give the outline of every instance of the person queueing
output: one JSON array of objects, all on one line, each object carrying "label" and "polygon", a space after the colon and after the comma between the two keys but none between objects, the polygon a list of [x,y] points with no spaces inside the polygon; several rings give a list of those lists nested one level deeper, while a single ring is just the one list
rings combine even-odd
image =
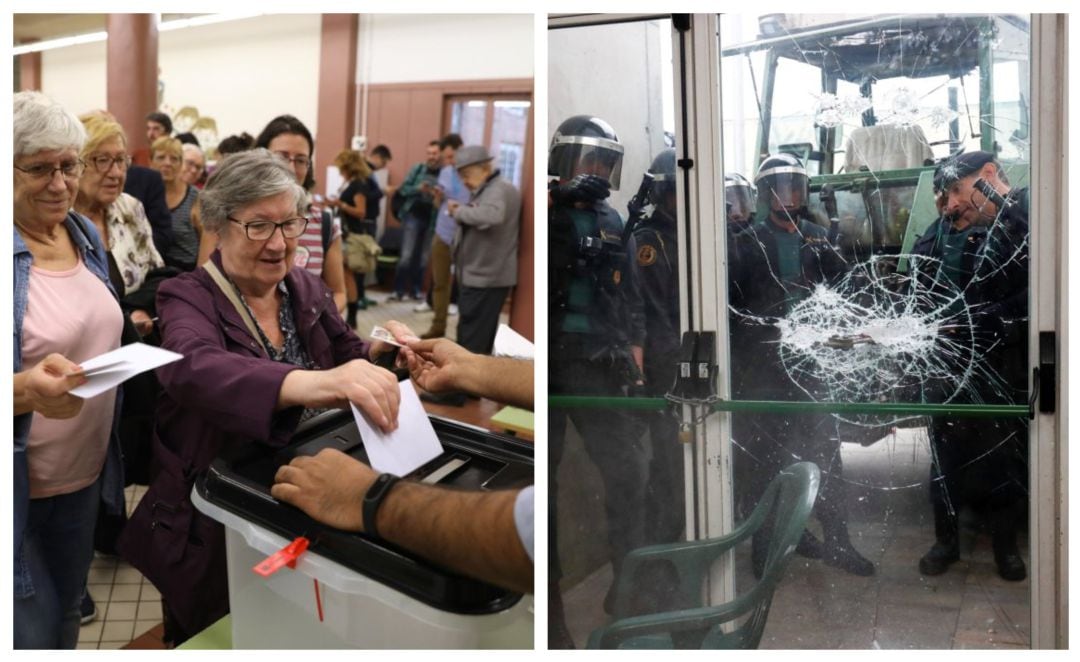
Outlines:
[{"label": "person queueing", "polygon": [[14,342],[13,347],[13,519],[14,523],[13,640],[15,649],[74,649],[78,641],[81,599],[93,552],[93,536],[100,501],[113,516],[124,512],[123,471],[117,425],[122,400],[116,387],[85,401],[70,392],[87,381],[78,364],[119,347],[125,320],[110,282],[106,250],[92,222],[70,210],[75,201],[84,164],[79,157],[86,135],[80,120],[50,98],[35,91],[14,94],[13,279]]},{"label": "person queueing", "polygon": [[[623,149],[613,128],[601,118],[581,114],[564,120],[555,132],[549,149],[548,174],[558,178],[549,184],[549,390],[552,395],[625,395],[630,387],[641,385],[645,328],[643,309],[637,290],[634,240],[622,245],[623,220],[604,200],[619,186]],[[582,436],[586,452],[598,468],[603,481],[607,530],[616,577],[625,555],[642,544],[646,458],[638,431],[627,414],[619,410],[550,409],[549,564],[549,642],[552,647],[572,646],[565,626],[558,583],[561,575],[558,547],[557,473],[564,449],[567,423],[571,421]],[[612,610],[613,587],[605,600],[605,609]]]}]

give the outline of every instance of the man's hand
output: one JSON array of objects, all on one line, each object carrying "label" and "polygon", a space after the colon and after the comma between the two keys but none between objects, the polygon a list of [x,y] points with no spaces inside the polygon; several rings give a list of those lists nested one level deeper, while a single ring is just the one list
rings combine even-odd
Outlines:
[{"label": "man's hand", "polygon": [[462,206],[459,202],[455,200],[449,200],[447,203],[447,212],[452,218],[455,217],[456,211]]},{"label": "man's hand", "polygon": [[69,393],[71,389],[85,383],[87,379],[79,366],[58,353],[50,354],[26,373],[24,393],[32,411],[38,412],[47,418],[64,419],[76,416],[81,409],[84,400]]},{"label": "man's hand", "polygon": [[366,530],[362,517],[362,504],[364,496],[377,477],[377,473],[365,464],[335,449],[323,449],[317,455],[296,457],[287,465],[280,467],[275,476],[275,483],[271,488],[271,495],[275,498],[295,506],[317,521],[339,529],[357,532]]},{"label": "man's hand", "polygon": [[421,340],[410,343],[404,352],[413,381],[422,388],[433,393],[460,390],[465,389],[461,379],[466,368],[476,356],[461,346],[444,338]]},{"label": "man's hand", "polygon": [[605,199],[610,195],[610,183],[605,179],[596,175],[580,174],[569,181],[552,187],[549,192],[552,199],[555,203],[567,204],[577,202],[590,202]]}]

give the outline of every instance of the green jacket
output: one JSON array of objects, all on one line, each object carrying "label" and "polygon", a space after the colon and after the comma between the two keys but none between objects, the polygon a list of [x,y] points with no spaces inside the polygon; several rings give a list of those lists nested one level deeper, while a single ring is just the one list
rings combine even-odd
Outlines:
[{"label": "green jacket", "polygon": [[434,187],[437,183],[438,170],[434,175],[428,174],[426,162],[421,162],[414,165],[410,170],[398,191],[405,199],[398,216],[400,220],[408,215],[415,204],[425,199],[432,204],[432,213],[429,222],[434,222],[438,209],[433,203],[431,195],[423,193],[420,189],[423,182],[427,181]]}]

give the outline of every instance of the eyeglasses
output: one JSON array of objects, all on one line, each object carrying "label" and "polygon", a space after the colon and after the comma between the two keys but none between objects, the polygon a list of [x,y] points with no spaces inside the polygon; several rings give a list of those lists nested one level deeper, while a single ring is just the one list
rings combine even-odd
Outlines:
[{"label": "eyeglasses", "polygon": [[296,238],[303,234],[309,222],[306,218],[296,218],[288,219],[279,223],[259,220],[248,222],[243,222],[228,216],[229,221],[239,224],[243,227],[248,240],[259,241],[268,240],[280,228],[284,238],[289,239]]},{"label": "eyeglasses", "polygon": [[130,166],[132,162],[131,157],[126,155],[115,157],[110,157],[106,155],[98,155],[89,158],[89,162],[93,165],[96,171],[101,174],[108,173],[114,164],[122,171],[126,171]]},{"label": "eyeglasses", "polygon": [[203,169],[203,164],[192,160],[184,160],[183,164],[185,168],[193,170],[200,171]]},{"label": "eyeglasses", "polygon": [[158,153],[153,155],[152,160],[155,162],[168,162],[173,164],[177,164],[181,163],[181,158],[177,156],[170,154]]},{"label": "eyeglasses", "polygon": [[51,181],[58,170],[65,180],[77,180],[81,175],[84,169],[85,165],[80,159],[74,161],[64,161],[57,165],[45,163],[33,164],[26,167],[21,167],[14,164],[15,169],[27,174],[32,179],[40,182]]},{"label": "eyeglasses", "polygon": [[300,155],[294,157],[285,152],[273,152],[276,156],[300,168],[305,169],[309,167],[311,162],[308,157]]}]

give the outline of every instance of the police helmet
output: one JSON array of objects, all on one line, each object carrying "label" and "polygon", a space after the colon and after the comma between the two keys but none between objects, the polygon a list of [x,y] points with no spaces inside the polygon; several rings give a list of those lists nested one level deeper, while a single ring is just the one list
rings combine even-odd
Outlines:
[{"label": "police helmet", "polygon": [[548,175],[568,180],[579,174],[593,174],[606,179],[614,190],[618,190],[621,174],[623,148],[614,130],[605,120],[589,115],[577,115],[564,120],[555,131],[549,150]]},{"label": "police helmet", "polygon": [[747,223],[753,220],[756,211],[757,199],[757,192],[753,185],[744,177],[737,173],[725,174],[725,200],[727,221],[737,223]]},{"label": "police helmet", "polygon": [[649,191],[649,201],[655,205],[661,205],[667,192],[675,193],[676,188],[675,175],[676,157],[674,148],[669,148],[660,152],[654,159],[648,170],[652,182]]},{"label": "police helmet", "polygon": [[795,212],[807,205],[809,198],[809,175],[798,158],[792,154],[781,153],[770,157],[761,162],[755,181],[759,194],[765,198],[770,209],[776,211],[784,210],[790,213]]}]

